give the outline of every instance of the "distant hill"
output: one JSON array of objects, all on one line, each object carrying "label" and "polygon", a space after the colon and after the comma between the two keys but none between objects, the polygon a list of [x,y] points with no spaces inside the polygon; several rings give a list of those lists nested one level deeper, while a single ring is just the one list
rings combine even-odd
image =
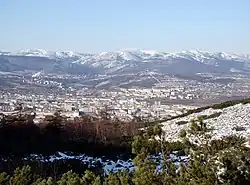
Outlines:
[{"label": "distant hill", "polygon": [[82,74],[121,74],[141,72],[156,72],[166,74],[170,74],[189,75],[199,73],[237,73],[250,74],[250,55],[239,55],[222,52],[217,52],[215,53],[195,50],[172,53],[154,51],[140,50],[120,50],[112,52],[104,52],[95,54],[83,53],[79,53],[70,51],[62,52],[55,52],[39,49],[27,49],[15,53],[7,52],[0,52],[0,71],[6,71],[10,72],[12,71],[35,70],[44,70],[44,72]]}]

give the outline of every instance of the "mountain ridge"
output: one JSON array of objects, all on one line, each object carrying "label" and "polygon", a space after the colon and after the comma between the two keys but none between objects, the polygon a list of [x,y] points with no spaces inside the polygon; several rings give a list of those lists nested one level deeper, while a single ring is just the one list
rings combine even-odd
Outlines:
[{"label": "mountain ridge", "polygon": [[87,53],[82,53],[70,51],[52,51],[41,49],[26,49],[15,52],[0,52],[0,64],[4,63],[6,65],[0,69],[1,71],[30,70],[43,70],[46,72],[51,72],[55,73],[59,72],[68,73],[115,74],[113,73],[142,72],[149,71],[153,72],[180,74],[191,74],[208,72],[209,73],[245,73],[245,71],[250,72],[250,55],[246,54],[238,55],[240,54],[232,54],[224,52],[212,52],[196,50],[190,50],[171,53],[152,50],[132,49],[122,49],[111,52]]},{"label": "mountain ridge", "polygon": [[239,57],[241,59],[250,59],[250,54],[241,54],[226,52],[213,52],[195,49],[185,50],[177,52],[168,52],[152,50],[138,49],[121,49],[113,51],[101,52],[92,53],[78,52],[71,51],[67,50],[63,51],[55,51],[43,49],[23,49],[16,52],[4,51],[0,51],[0,55],[10,55],[27,56],[48,57],[60,57],[64,55],[69,56],[67,57],[80,56],[78,57],[85,56],[95,56],[93,55],[100,56],[110,54],[115,54],[130,53],[139,55],[141,54],[154,56],[155,55],[163,55],[171,57],[172,56],[180,56],[191,55],[189,56],[196,55],[207,55],[221,57],[223,58],[228,57],[235,58]]}]

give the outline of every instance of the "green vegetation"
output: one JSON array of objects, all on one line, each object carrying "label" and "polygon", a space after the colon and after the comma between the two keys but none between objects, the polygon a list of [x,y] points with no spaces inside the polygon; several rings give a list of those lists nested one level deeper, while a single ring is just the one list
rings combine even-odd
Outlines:
[{"label": "green vegetation", "polygon": [[[187,116],[194,113],[198,113],[210,108],[217,109],[221,109],[236,105],[241,103],[244,104],[250,103],[250,98],[245,98],[247,99],[234,100],[228,101],[221,103],[216,104],[208,106],[200,107],[196,109],[193,109],[189,110],[185,113],[180,115],[174,116],[170,118],[157,121],[154,121],[147,124],[149,125],[153,125],[157,124],[171,120],[178,118],[186,117]],[[220,116],[221,113],[215,113],[209,116],[205,115],[204,114],[204,119],[208,119],[213,118]],[[183,123],[184,125],[184,122]]]},{"label": "green vegetation", "polygon": [[[235,136],[225,137],[219,140],[214,140],[210,141],[211,138],[207,132],[209,129],[201,116],[196,120],[191,121],[190,126],[187,130],[180,130],[180,136],[181,142],[170,142],[164,140],[165,134],[159,126],[150,127],[146,131],[135,137],[132,146],[133,152],[136,156],[134,160],[134,164],[137,170],[132,171],[126,170],[116,173],[112,173],[106,176],[92,172],[88,170],[83,173],[78,173],[71,170],[59,176],[46,176],[34,172],[29,166],[25,166],[18,168],[12,173],[8,174],[4,172],[0,174],[0,184],[3,185],[146,185],[150,184],[155,185],[229,185],[243,185],[250,184],[250,149],[244,146],[245,139]],[[183,154],[190,156],[188,164],[182,164],[179,166],[174,165],[174,162],[170,160],[169,155],[174,150],[183,151]],[[157,168],[158,163],[150,158],[150,154],[158,153],[162,153],[163,162],[161,168]],[[198,142],[193,142],[190,138],[193,136],[197,137]]]},{"label": "green vegetation", "polygon": [[188,121],[180,121],[175,123],[178,125],[184,125],[188,123]]},{"label": "green vegetation", "polygon": [[109,154],[116,152],[118,153],[131,152],[131,144],[134,136],[139,134],[140,132],[139,128],[145,127],[145,123],[139,123],[135,121],[128,122],[124,122],[117,120],[112,120],[106,117],[96,118],[85,116],[72,120],[68,120],[60,115],[59,112],[52,116],[48,116],[39,124],[34,124],[33,121],[34,116],[28,115],[17,115],[7,116],[3,115],[0,119],[0,155],[6,155],[10,154],[17,155],[22,155],[28,153],[53,153],[57,151],[71,151],[81,153],[91,153],[91,155],[97,155],[105,153],[105,152]]},{"label": "green vegetation", "polygon": [[233,128],[234,130],[239,131],[245,131],[246,129],[246,128],[241,126],[237,126]]},{"label": "green vegetation", "polygon": [[179,137],[184,138],[185,138],[187,134],[185,130],[183,128],[181,131],[180,129],[179,136]]},{"label": "green vegetation", "polygon": [[250,103],[250,98],[246,98],[246,99],[235,100],[223,102],[224,103],[216,104],[212,105],[211,108],[218,109],[226,108],[232,106],[236,105],[237,104],[241,104],[239,103],[245,104]]},{"label": "green vegetation", "polygon": [[202,117],[203,120],[210,119],[218,117],[222,114],[222,112],[218,112],[210,115],[203,115],[199,116]]},{"label": "green vegetation", "polygon": [[[210,139],[212,138],[208,131],[212,129],[207,126],[206,122],[207,116],[201,116],[189,123],[189,129],[179,131],[179,141],[165,141],[165,134],[159,125],[152,125],[143,131],[139,131],[143,124],[136,122],[128,124],[122,122],[114,121],[105,118],[101,120],[86,117],[77,119],[72,122],[67,122],[59,115],[55,115],[46,119],[42,125],[34,125],[30,119],[21,117],[5,117],[1,120],[0,131],[0,139],[1,155],[8,154],[11,159],[11,156],[21,155],[23,151],[27,153],[38,152],[51,152],[63,149],[82,151],[92,151],[97,152],[109,151],[110,156],[114,151],[125,152],[131,152],[135,155],[134,162],[135,170],[126,170],[116,173],[112,173],[105,175],[101,169],[88,169],[78,166],[79,161],[73,160],[70,162],[66,161],[44,164],[37,162],[26,164],[14,158],[14,161],[0,162],[0,185],[146,185],[150,184],[155,185],[245,185],[250,184],[250,149],[245,146],[246,139],[234,135],[215,140]],[[250,99],[246,99],[227,102],[204,108],[189,111],[189,114],[203,110],[207,108],[223,108],[240,103],[250,103]],[[180,156],[188,156],[188,162],[183,162],[178,167],[168,155],[174,152]],[[150,156],[161,153],[162,160],[159,168],[159,160],[153,160]],[[236,131],[244,129],[236,127]],[[220,114],[215,114],[211,117],[216,117]],[[145,127],[151,124],[144,124]]]}]

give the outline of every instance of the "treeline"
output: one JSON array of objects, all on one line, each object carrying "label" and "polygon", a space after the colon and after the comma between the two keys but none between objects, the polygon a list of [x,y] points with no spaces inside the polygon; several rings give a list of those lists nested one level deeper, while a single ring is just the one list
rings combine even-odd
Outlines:
[{"label": "treeline", "polygon": [[[114,154],[127,152],[131,152],[131,143],[134,136],[140,134],[140,128],[156,125],[164,120],[153,122],[147,122],[136,119],[130,122],[124,122],[117,119],[110,119],[108,115],[103,111],[102,117],[98,118],[83,116],[79,118],[76,118],[72,121],[68,121],[58,113],[52,116],[48,116],[39,124],[34,124],[33,121],[35,115],[24,115],[6,116],[2,115],[0,121],[0,155],[7,155],[11,154],[16,155],[22,155],[28,153],[53,153],[57,151],[66,151],[83,152],[92,155]],[[209,108],[220,109],[235,105],[242,102],[243,104],[250,103],[250,98],[247,99],[227,101],[227,102],[199,108],[187,111],[186,113],[169,119],[173,119],[186,116],[193,113],[197,113]],[[211,115],[217,117],[221,113]],[[177,124],[186,124],[181,122]]]},{"label": "treeline", "polygon": [[[117,119],[110,119],[108,115],[104,112],[101,118],[96,118],[85,116],[78,118],[76,118],[72,121],[68,121],[57,113],[53,116],[47,116],[41,124],[34,124],[33,121],[35,115],[27,115],[3,116],[0,120],[0,155],[9,154],[18,155],[22,155],[26,153],[53,153],[57,151],[71,151],[89,153],[92,155],[107,153],[122,153],[131,151],[131,146],[132,138],[140,132],[140,128],[156,125],[164,120],[153,122],[147,122],[136,119],[130,122],[124,122]],[[250,102],[250,98],[247,99],[227,101],[227,102],[199,108],[187,111],[186,113],[169,119],[173,119],[186,116],[193,113],[197,113],[209,108],[220,109],[235,105],[241,103],[245,104]]]},{"label": "treeline", "polygon": [[[150,122],[146,124],[150,125],[153,125],[167,121],[174,119],[179,118],[185,117],[191,114],[198,113],[210,108],[217,109],[221,109],[236,105],[242,103],[240,104],[245,104],[250,103],[250,98],[246,98],[244,99],[234,100],[228,101],[221,103],[211,105],[189,110],[185,113],[180,115],[174,116],[170,118],[162,120]],[[220,115],[214,115],[215,117]],[[210,118],[205,118],[208,119]]]},{"label": "treeline", "polygon": [[[108,115],[105,113],[99,118],[84,116],[69,121],[58,112],[52,116],[48,116],[39,124],[34,124],[33,120],[36,115],[23,114],[8,116],[1,115],[0,124],[0,172],[6,172],[10,175],[18,166],[29,166],[34,174],[38,174],[44,177],[51,176],[57,179],[61,175],[71,169],[79,174],[83,174],[85,170],[90,169],[97,174],[104,174],[101,164],[97,163],[92,167],[80,160],[76,159],[67,159],[51,161],[46,162],[37,160],[33,160],[29,158],[29,154],[40,154],[44,156],[54,155],[58,151],[69,151],[75,154],[82,153],[92,157],[98,157],[107,156],[107,159],[112,160],[122,159],[126,160],[130,158],[134,158],[134,154],[132,154],[132,143],[135,136],[144,133],[139,129],[149,125],[141,121],[136,120],[129,122],[123,122],[117,119],[110,119]],[[176,149],[182,148],[182,144],[179,142],[174,143],[169,143],[169,148]]]},{"label": "treeline", "polygon": [[139,133],[138,127],[139,128],[143,127],[143,122],[132,121],[130,122],[124,122],[117,120],[109,119],[106,117],[96,118],[85,116],[70,121],[56,113],[55,115],[46,117],[40,124],[34,124],[33,121],[35,115],[24,115],[6,116],[2,115],[0,122],[0,155],[23,155],[29,153],[41,153],[45,154],[54,153],[57,151],[66,151],[79,152],[94,155],[101,155],[108,154],[108,155],[127,152],[131,152],[131,142],[134,136]]},{"label": "treeline", "polygon": [[[144,130],[138,129],[150,125],[139,121],[125,122],[110,119],[105,114],[101,119],[85,116],[69,122],[57,112],[54,116],[46,117],[42,123],[37,125],[33,123],[34,115],[2,116],[0,124],[0,153],[1,157],[7,157],[7,161],[0,161],[0,185],[83,185],[87,184],[100,185],[145,185],[149,184],[158,185],[215,185],[243,185],[250,184],[250,150],[245,145],[246,140],[240,137],[234,136],[225,137],[218,140],[212,140],[205,122],[206,116],[192,122],[189,129],[179,131],[180,141],[174,142],[165,140],[165,134],[160,126],[155,125]],[[137,169],[132,171],[127,170],[117,173],[112,173],[107,176],[104,175],[101,166],[93,169],[90,169],[78,160],[64,160],[51,162],[31,161],[26,162],[21,159],[25,154],[36,153],[49,154],[57,151],[71,151],[85,153],[93,156],[97,155],[108,155],[110,156],[128,152],[135,154],[134,165]],[[171,160],[168,155],[176,150],[179,155],[189,156],[189,160],[188,164],[175,165],[175,161]],[[224,108],[239,103],[248,103],[249,99],[219,105]],[[150,154],[162,154],[162,160],[158,161],[151,160]]]},{"label": "treeline", "polygon": [[[7,185],[146,185],[150,184],[155,185],[239,185],[245,185],[250,184],[250,150],[244,145],[245,139],[235,136],[224,137],[218,140],[212,140],[205,123],[201,120],[192,123],[189,129],[182,131],[186,133],[181,135],[182,150],[184,150],[185,155],[190,157],[187,164],[181,163],[180,165],[176,165],[174,160],[169,157],[171,151],[169,142],[165,141],[164,137],[165,133],[158,126],[150,127],[142,134],[135,137],[132,144],[132,150],[135,155],[134,164],[137,170],[126,170],[116,173],[112,173],[106,176],[102,174],[98,174],[90,171],[77,172],[73,169],[59,176],[48,175],[42,175],[32,170],[31,166],[25,166],[18,168],[11,173],[0,173],[0,184]],[[162,157],[162,161],[152,160],[149,155],[154,153],[161,153]],[[198,142],[189,138],[196,135]]]},{"label": "treeline", "polygon": [[187,113],[182,116],[186,116],[190,114],[202,112],[201,111],[211,108],[216,109],[221,109],[236,105],[241,103],[244,104],[250,103],[250,98],[246,98],[246,99],[235,100],[227,101],[222,103],[214,104],[210,106],[201,107],[196,109],[187,111]]}]

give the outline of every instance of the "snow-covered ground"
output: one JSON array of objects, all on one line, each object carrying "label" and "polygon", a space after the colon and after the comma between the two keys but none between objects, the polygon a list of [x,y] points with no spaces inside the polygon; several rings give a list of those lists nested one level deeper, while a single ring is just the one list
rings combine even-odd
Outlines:
[{"label": "snow-covered ground", "polygon": [[[168,121],[162,123],[163,127],[163,129],[166,133],[166,139],[169,140],[178,140],[180,139],[178,135],[180,130],[183,129],[188,129],[189,123],[180,125],[176,124],[181,121],[185,121],[189,122],[193,119],[196,119],[198,116],[205,115],[209,116],[215,113],[222,113],[217,117],[204,120],[205,123],[207,123],[208,128],[212,128],[211,134],[213,139],[218,139],[224,136],[233,135],[239,135],[249,139],[250,135],[250,104],[239,104],[223,109],[208,109],[198,113],[191,114],[187,116],[182,118],[178,118]],[[235,127],[240,127],[243,129],[240,131],[236,131]]]},{"label": "snow-covered ground", "polygon": [[[103,169],[105,174],[107,174],[111,172],[116,172],[121,171],[126,169],[130,170],[130,171],[135,169],[134,165],[133,164],[133,159],[130,158],[126,160],[119,159],[119,157],[115,160],[108,159],[108,158],[104,156],[102,157],[91,157],[84,154],[80,154],[76,155],[71,153],[63,152],[56,152],[56,154],[48,156],[44,156],[40,154],[32,154],[22,159],[27,160],[34,160],[44,162],[53,162],[57,160],[61,160],[74,159],[78,160],[89,167],[92,168],[99,166],[102,166]],[[185,163],[188,161],[188,157],[184,156],[178,156],[174,153],[169,155],[169,159],[171,159],[178,167],[181,162]],[[158,162],[158,168],[160,168],[162,159],[160,154],[158,155],[151,156],[152,159]]]}]

